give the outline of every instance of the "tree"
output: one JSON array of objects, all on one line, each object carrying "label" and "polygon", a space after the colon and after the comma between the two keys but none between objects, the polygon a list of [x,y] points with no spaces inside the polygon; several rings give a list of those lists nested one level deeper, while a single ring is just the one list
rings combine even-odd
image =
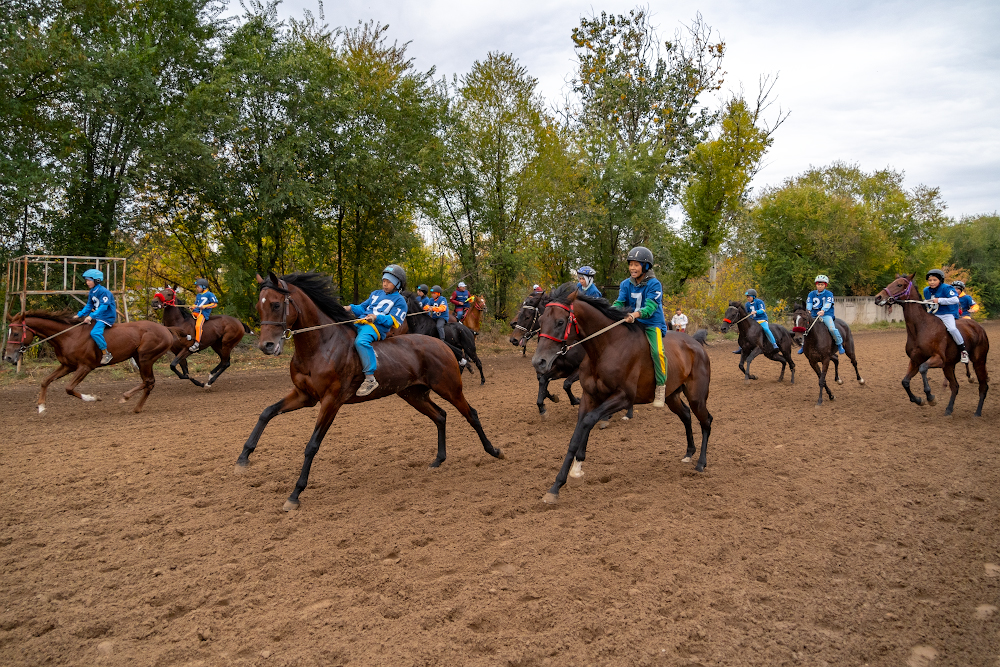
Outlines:
[{"label": "tree", "polygon": [[958,223],[943,229],[942,238],[952,247],[951,260],[956,266],[967,267],[970,287],[978,294],[985,309],[994,314],[1000,312],[1000,216],[995,213],[962,218]]}]

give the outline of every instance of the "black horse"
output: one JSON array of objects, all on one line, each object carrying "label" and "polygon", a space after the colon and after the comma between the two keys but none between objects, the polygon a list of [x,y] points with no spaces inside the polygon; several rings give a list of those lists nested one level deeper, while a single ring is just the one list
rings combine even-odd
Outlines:
[{"label": "black horse", "polygon": [[[816,323],[802,303],[796,303],[793,310],[793,332],[795,342],[803,347],[803,351],[819,380],[819,394],[817,405],[822,405],[824,389],[831,401],[834,397],[826,382],[826,375],[830,361],[834,363],[836,384],[842,385],[843,381],[839,375],[839,358],[836,342],[827,327],[821,323]],[[864,385],[865,381],[858,371],[853,336],[848,325],[844,321],[835,318],[834,323],[841,334],[845,351],[854,367],[859,384]]]},{"label": "black horse", "polygon": [[792,337],[790,332],[782,326],[769,322],[769,327],[778,345],[777,347],[772,346],[760,324],[753,318],[748,316],[744,304],[731,300],[724,316],[724,323],[720,329],[725,334],[734,325],[738,327],[741,352],[739,368],[745,375],[745,383],[759,378],[749,373],[750,363],[760,354],[773,361],[780,362],[782,366],[778,381],[783,381],[786,365],[791,369],[790,383],[794,385],[795,371],[795,364],[792,358]]},{"label": "black horse", "polygon": [[[462,367],[472,373],[471,367],[468,363],[462,364],[463,359],[471,360],[478,368],[481,378],[481,385],[486,383],[481,361],[476,352],[475,332],[460,323],[445,323],[445,342],[451,348]],[[404,292],[403,295],[406,299],[408,308],[407,327],[409,333],[421,334],[438,338],[436,325],[428,313],[424,311],[414,292]]]}]

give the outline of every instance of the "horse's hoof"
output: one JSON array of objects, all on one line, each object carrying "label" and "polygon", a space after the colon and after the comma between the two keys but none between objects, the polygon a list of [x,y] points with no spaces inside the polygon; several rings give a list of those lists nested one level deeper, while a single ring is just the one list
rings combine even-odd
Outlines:
[{"label": "horse's hoof", "polygon": [[583,484],[585,475],[584,471],[582,469],[582,462],[580,461],[574,460],[570,468],[568,481],[573,486],[579,486]]},{"label": "horse's hoof", "polygon": [[85,394],[81,394],[81,399],[85,402],[96,402],[101,399],[95,395]]},{"label": "horse's hoof", "polygon": [[704,471],[706,466],[703,464],[699,463],[695,466],[695,470],[698,472],[702,472]]},{"label": "horse's hoof", "polygon": [[544,412],[540,412],[539,416],[542,422],[543,421],[547,421],[548,416],[547,411],[542,411]]},{"label": "horse's hoof", "polygon": [[844,383],[842,379],[837,378],[835,381],[838,385],[843,385]]},{"label": "horse's hoof", "polygon": [[631,419],[626,413],[621,419],[621,421],[628,421]]},{"label": "horse's hoof", "polygon": [[127,402],[128,399],[127,399],[123,397],[121,398],[120,398],[118,402],[119,404],[123,404]]},{"label": "horse's hoof", "polygon": [[557,395],[551,395],[553,396],[549,396],[549,398],[552,402],[557,403],[560,401],[560,397]]},{"label": "horse's hoof", "polygon": [[203,388],[207,390],[210,389],[211,389],[212,385],[209,383],[207,383],[203,385]]},{"label": "horse's hoof", "polygon": [[952,409],[946,409],[944,413],[944,416],[951,416],[953,411]]},{"label": "horse's hoof", "polygon": [[690,463],[692,460],[691,456],[686,456],[680,461],[683,463]]},{"label": "horse's hoof", "polygon": [[927,400],[927,405],[932,406],[936,405],[936,401],[934,397],[928,397]]},{"label": "horse's hoof", "polygon": [[543,503],[551,505],[554,505],[558,503],[558,495],[550,492],[544,495],[542,499]]},{"label": "horse's hoof", "polygon": [[494,457],[498,459],[503,460],[506,458],[504,453],[499,447],[495,448],[495,454],[493,454]]},{"label": "horse's hoof", "polygon": [[294,501],[289,499],[284,502],[283,509],[286,512],[288,512],[299,509],[300,505],[299,501]]},{"label": "horse's hoof", "polygon": [[238,475],[242,475],[246,472],[248,467],[248,463],[240,462],[238,461],[234,467],[234,473]]},{"label": "horse's hoof", "polygon": [[859,378],[859,384],[863,386],[865,385],[865,381],[862,377],[860,380]]},{"label": "horse's hoof", "polygon": [[914,401],[918,406],[923,406],[923,400],[919,398],[915,398]]},{"label": "horse's hoof", "polygon": [[600,421],[598,424],[598,428],[602,430],[607,428],[609,426],[609,422],[610,421],[606,420],[604,421]]},{"label": "horse's hoof", "polygon": [[443,461],[435,459],[428,467],[430,468],[428,469],[434,470],[440,467],[440,466],[442,462]]},{"label": "horse's hoof", "polygon": [[44,413],[46,409],[44,404],[40,404],[36,407],[38,407],[38,414],[44,414]]}]

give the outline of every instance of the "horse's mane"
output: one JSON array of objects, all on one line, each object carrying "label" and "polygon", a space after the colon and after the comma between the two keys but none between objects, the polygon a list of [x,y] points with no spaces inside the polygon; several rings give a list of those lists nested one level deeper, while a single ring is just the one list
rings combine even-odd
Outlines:
[{"label": "horse's mane", "polygon": [[58,311],[36,310],[31,310],[23,312],[23,317],[33,317],[57,322],[65,324],[75,324],[79,321],[74,319],[77,311],[68,309]]},{"label": "horse's mane", "polygon": [[[181,312],[183,319],[186,320],[194,321],[195,319],[193,315],[188,308],[178,308]],[[175,298],[176,304],[181,305],[186,305],[186,301],[180,297],[175,294]]]},{"label": "horse's mane", "polygon": [[[613,307],[605,298],[588,297],[577,293],[576,300],[592,306],[605,316],[614,321],[624,320],[628,313]],[[569,295],[577,291],[577,282],[567,282],[554,289],[551,294],[549,301],[569,305]],[[645,326],[637,322],[626,323],[626,326],[635,331],[644,331]]]},{"label": "horse's mane", "polygon": [[414,313],[423,312],[423,308],[419,302],[415,292],[406,290],[399,293],[406,299],[408,313]]},{"label": "horse's mane", "polygon": [[735,301],[730,301],[729,304],[731,307],[735,307],[740,314],[745,315],[747,312],[745,307],[743,303]]},{"label": "horse's mane", "polygon": [[804,303],[800,301],[795,301],[791,309],[791,312],[804,311],[808,312],[806,308]]},{"label": "horse's mane", "polygon": [[[343,322],[355,319],[354,315],[345,311],[333,289],[332,280],[328,275],[317,273],[294,273],[281,276],[280,279],[291,285],[296,286],[308,296],[321,311],[336,322]],[[274,274],[270,274],[260,285],[260,289],[269,288],[288,295],[289,291],[283,288],[273,280]]]}]

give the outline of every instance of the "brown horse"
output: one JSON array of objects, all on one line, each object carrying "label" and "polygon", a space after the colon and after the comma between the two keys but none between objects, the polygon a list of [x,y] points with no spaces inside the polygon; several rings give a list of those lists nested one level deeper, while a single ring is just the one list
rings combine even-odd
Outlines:
[{"label": "brown horse", "polygon": [[380,386],[365,398],[354,394],[364,379],[360,357],[354,347],[355,336],[354,316],[346,312],[332,291],[329,277],[318,274],[294,274],[278,277],[272,272],[266,280],[257,275],[261,293],[256,306],[262,321],[259,347],[265,354],[276,355],[281,353],[285,339],[298,332],[290,367],[294,389],[284,398],[262,412],[237,461],[237,472],[246,467],[264,429],[270,420],[279,414],[319,404],[320,409],[313,433],[307,445],[301,473],[292,493],[284,505],[286,512],[299,507],[299,494],[306,488],[312,462],[339,409],[346,403],[360,403],[396,394],[434,422],[438,432],[438,452],[430,467],[437,468],[446,458],[445,435],[446,413],[430,399],[431,390],[455,406],[476,431],[486,452],[497,459],[505,455],[487,439],[477,414],[464,397],[459,366],[451,349],[436,337],[409,335],[391,337],[375,344],[379,362],[375,375]]},{"label": "brown horse", "polygon": [[[835,372],[835,381],[839,386],[844,384],[839,375],[839,354],[835,340],[827,327],[821,322],[815,322],[802,303],[796,303],[792,314],[793,326],[793,340],[803,348],[803,353],[819,379],[819,394],[817,405],[822,405],[824,389],[831,401],[835,398],[826,382],[826,377],[830,362],[833,361]],[[853,365],[858,383],[863,386],[866,382],[860,375],[858,369],[853,336],[848,325],[840,319],[835,319],[834,323],[841,334],[845,351]]]},{"label": "brown horse", "polygon": [[[934,406],[935,402],[927,376],[928,368],[942,368],[952,392],[944,415],[952,414],[959,386],[954,367],[960,360],[960,352],[941,320],[927,311],[925,302],[915,286],[913,279],[915,274],[899,276],[876,295],[875,300],[878,305],[902,304],[907,333],[906,353],[910,360],[908,371],[902,380],[902,384],[911,402],[922,405],[923,400],[911,393],[910,380],[918,371],[922,376],[927,403]],[[986,333],[978,323],[970,319],[956,320],[956,325],[964,338],[967,350],[979,383],[979,400],[975,415],[980,417],[988,389],[988,373],[986,367],[989,343]]]},{"label": "brown horse", "polygon": [[768,322],[768,326],[777,343],[777,347],[773,347],[767,339],[762,325],[753,318],[749,317],[744,304],[736,301],[730,301],[720,330],[724,335],[735,324],[739,332],[738,340],[742,350],[738,368],[745,374],[745,384],[758,378],[749,372],[750,364],[757,356],[762,354],[767,358],[781,363],[781,370],[778,381],[783,381],[787,364],[790,368],[791,372],[790,384],[795,384],[795,365],[791,353],[792,339],[791,334],[783,326]]},{"label": "brown horse", "polygon": [[[35,338],[50,338],[60,366],[43,380],[38,400],[38,413],[44,413],[47,388],[53,381],[70,373],[76,372],[64,390],[70,395],[88,402],[101,400],[94,395],[82,394],[75,389],[91,371],[100,366],[102,354],[90,336],[91,324],[83,324],[70,312],[28,311],[14,316],[11,321],[4,359],[15,364]],[[155,384],[152,364],[171,348],[176,335],[156,322],[136,321],[115,324],[104,331],[108,349],[113,355],[112,364],[134,358],[143,382],[124,393],[119,402],[123,403],[140,390],[144,392],[133,412],[140,413]]]},{"label": "brown horse", "polygon": [[154,310],[163,310],[162,323],[176,331],[178,339],[170,350],[176,355],[170,363],[171,370],[181,379],[188,379],[197,386],[208,389],[231,364],[231,352],[251,329],[234,317],[220,314],[213,314],[204,324],[199,352],[211,348],[219,355],[220,363],[210,371],[210,376],[207,382],[203,383],[188,374],[187,358],[193,353],[189,349],[195,338],[195,319],[188,308],[180,307],[177,302],[176,289],[166,288],[155,294],[151,305]]},{"label": "brown horse", "polygon": [[[484,296],[481,295],[472,297],[472,304],[465,310],[465,315],[461,323],[470,329],[477,335],[480,331],[482,316],[487,307],[486,301]],[[454,311],[450,311],[448,323],[457,323],[458,321],[455,316]]]},{"label": "brown horse", "polygon": [[[555,290],[539,321],[541,335],[533,360],[537,372],[548,373],[557,357],[564,353],[570,330],[578,328],[586,355],[580,367],[580,381],[583,392],[576,425],[565,459],[553,485],[542,500],[547,503],[557,503],[559,490],[571,475],[577,482],[583,478],[582,466],[590,433],[597,422],[636,403],[649,403],[654,400],[655,378],[648,341],[643,325],[626,323],[610,328],[623,320],[627,314],[613,308],[604,300],[580,296],[574,283],[566,283]],[[701,426],[702,442],[696,470],[703,471],[707,464],[707,446],[713,419],[707,408],[711,371],[709,358],[699,341],[685,334],[668,332],[662,340],[667,363],[666,405],[684,422],[687,439],[687,452],[681,462],[690,462],[695,452],[691,415],[693,410]],[[688,398],[690,409],[681,401],[681,391]]]}]

